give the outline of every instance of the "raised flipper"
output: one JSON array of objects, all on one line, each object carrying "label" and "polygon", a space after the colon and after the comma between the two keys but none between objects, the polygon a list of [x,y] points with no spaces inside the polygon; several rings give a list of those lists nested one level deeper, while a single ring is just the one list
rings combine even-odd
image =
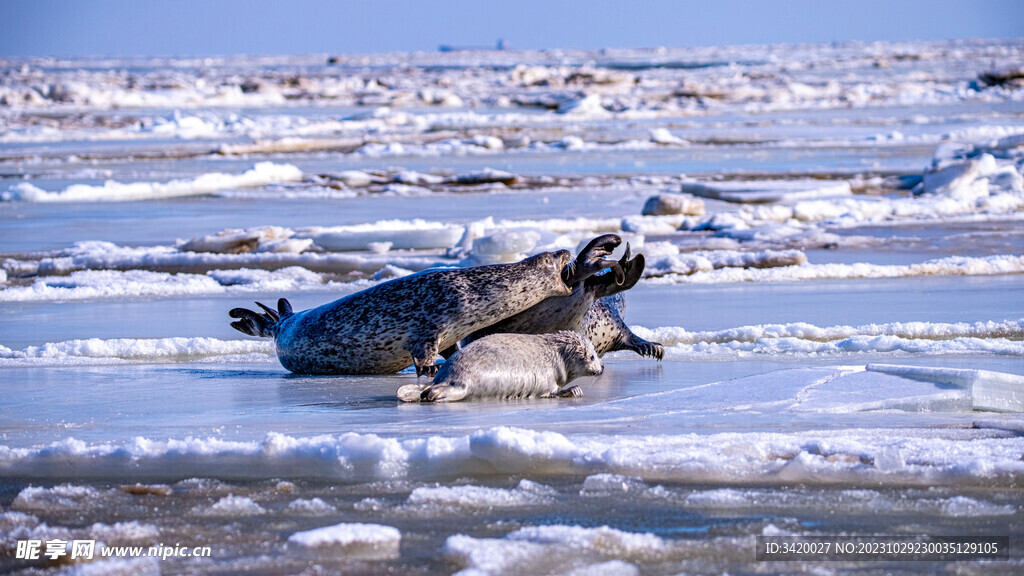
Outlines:
[{"label": "raised flipper", "polygon": [[248,335],[262,337],[275,337],[277,332],[277,325],[280,320],[287,318],[293,314],[291,305],[286,299],[282,298],[278,301],[278,312],[256,301],[256,305],[264,312],[260,313],[243,308],[235,308],[229,311],[229,317],[240,319],[231,323],[232,327],[241,332]]},{"label": "raised flipper", "polygon": [[625,252],[619,261],[617,269],[622,271],[622,278],[608,273],[591,276],[586,280],[585,285],[588,291],[593,291],[596,300],[623,292],[635,286],[641,277],[645,267],[645,259],[643,254],[637,254],[635,258],[630,258],[631,254],[628,242]]},{"label": "raised flipper", "polygon": [[573,261],[562,272],[563,280],[567,286],[572,286],[589,278],[605,269],[612,269],[612,277],[619,283],[625,281],[625,274],[620,265],[619,261],[604,258],[610,255],[622,242],[621,237],[615,234],[606,234],[592,239]]}]

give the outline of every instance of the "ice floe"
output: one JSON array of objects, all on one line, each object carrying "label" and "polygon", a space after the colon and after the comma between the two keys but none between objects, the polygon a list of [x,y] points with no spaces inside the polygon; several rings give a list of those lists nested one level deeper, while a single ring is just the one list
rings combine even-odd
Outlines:
[{"label": "ice floe", "polygon": [[[991,429],[948,428],[931,430],[847,429],[824,431],[644,435],[559,433],[507,427],[479,429],[464,435],[397,438],[357,433],[299,438],[270,432],[262,441],[230,441],[217,438],[192,437],[181,440],[134,439],[91,443],[69,438],[51,444],[29,447],[0,446],[0,471],[28,478],[62,478],[73,472],[80,479],[131,473],[138,478],[179,478],[184,475],[245,477],[320,478],[349,483],[379,480],[456,478],[476,474],[529,474],[531,478],[566,475],[616,474],[656,482],[741,484],[769,479],[825,485],[858,482],[897,486],[978,485],[1012,485],[1024,469],[1019,457],[1024,441],[1012,433]],[[769,392],[780,399],[764,398],[764,382],[748,380],[639,396],[597,405],[575,415],[591,422],[609,421],[621,426],[624,408],[638,418],[647,417],[668,426],[699,403],[703,410],[748,410],[750,414],[799,404],[801,390],[823,383],[830,373],[818,368],[796,378],[797,383]],[[795,380],[792,372],[775,377],[779,383]],[[456,499],[472,496],[466,491],[450,495]],[[880,378],[877,389],[890,385]]]},{"label": "ice floe", "polygon": [[272,359],[274,352],[273,342],[267,341],[243,340],[223,340],[206,337],[173,337],[169,338],[134,338],[101,339],[97,338],[63,341],[28,347],[22,350],[13,350],[0,344],[0,366],[33,365],[60,365],[105,364],[123,362],[194,362],[207,360],[234,361],[245,360],[266,362]]},{"label": "ice floe", "polygon": [[125,183],[109,181],[100,186],[81,184],[72,185],[61,191],[46,191],[28,183],[16,184],[0,195],[1,200],[37,202],[76,202],[144,200],[190,196],[205,195],[224,190],[239,188],[265,186],[273,183],[297,181],[303,177],[301,170],[291,164],[277,164],[270,162],[259,162],[251,169],[239,175],[219,173],[208,173],[189,180],[174,180],[167,182],[145,182]]},{"label": "ice floe", "polygon": [[[710,270],[699,260],[699,256],[693,257],[694,265],[688,265],[686,253],[677,257],[670,257],[665,264],[665,275],[647,280],[656,283],[695,283],[710,284],[744,282],[781,282],[875,278],[896,278],[926,276],[967,276],[1017,274],[1024,272],[1024,256],[1010,255],[1001,255],[982,257],[962,257],[954,256],[930,260],[916,264],[892,265],[862,263],[852,264],[809,264],[776,268],[738,267],[716,267],[712,265]],[[672,265],[677,265],[681,272],[672,271]],[[699,273],[693,273],[695,268]]]},{"label": "ice floe", "polygon": [[293,533],[288,539],[289,548],[297,550],[301,554],[317,558],[355,558],[379,560],[398,556],[401,539],[401,532],[393,527],[376,524],[352,523],[345,523]]},{"label": "ice floe", "polygon": [[476,508],[489,509],[540,505],[548,501],[558,492],[551,488],[525,479],[512,489],[507,489],[468,485],[456,486],[423,487],[415,488],[406,500],[406,505],[413,507],[448,507],[462,510]]},{"label": "ice floe", "polygon": [[812,198],[847,196],[852,194],[849,183],[844,181],[798,180],[779,180],[777,181],[760,181],[684,182],[681,187],[681,191],[686,194],[737,203],[754,203],[787,202]]}]

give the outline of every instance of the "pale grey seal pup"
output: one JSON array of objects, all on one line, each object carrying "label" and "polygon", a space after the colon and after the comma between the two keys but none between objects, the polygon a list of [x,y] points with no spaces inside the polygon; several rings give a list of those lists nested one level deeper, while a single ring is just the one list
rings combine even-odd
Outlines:
[{"label": "pale grey seal pup", "polygon": [[578,386],[564,387],[577,377],[601,375],[603,366],[591,342],[581,334],[569,330],[548,334],[493,334],[473,342],[460,350],[441,366],[431,385],[412,384],[400,387],[397,397],[406,402],[430,401],[448,402],[466,399],[539,397],[543,398],[583,396]]},{"label": "pale grey seal pup", "polygon": [[[550,297],[530,308],[467,336],[463,343],[467,344],[489,334],[506,333],[542,334],[565,330],[576,331],[590,338],[599,338],[602,344],[594,343],[599,355],[616,350],[631,350],[643,356],[648,356],[661,360],[664,354],[663,345],[643,340],[632,333],[621,317],[624,310],[624,300],[620,293],[632,288],[639,280],[646,264],[642,253],[631,259],[629,244],[617,267],[608,267],[602,257],[610,255],[622,241],[618,236],[609,234],[594,239],[584,249],[574,264],[579,269],[572,279],[572,294]],[[605,302],[616,295],[618,300]],[[611,268],[602,274],[602,268]]]},{"label": "pale grey seal pup", "polygon": [[[245,334],[275,338],[278,360],[291,372],[311,374],[389,374],[414,364],[418,375],[434,375],[438,350],[453,349],[457,342],[475,331],[529,308],[549,297],[571,294],[571,286],[580,279],[579,266],[572,266],[569,251],[542,253],[515,263],[456,269],[430,270],[386,282],[313,309],[295,313],[286,299],[280,299],[277,312],[257,302],[263,314],[242,308],[231,309],[229,316],[240,319],[230,325]],[[597,262],[586,270],[619,267],[619,262],[581,254],[580,259]]]}]

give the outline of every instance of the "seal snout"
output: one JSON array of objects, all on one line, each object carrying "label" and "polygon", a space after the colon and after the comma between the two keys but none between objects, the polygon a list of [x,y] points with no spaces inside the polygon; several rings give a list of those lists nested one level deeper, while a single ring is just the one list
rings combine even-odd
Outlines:
[{"label": "seal snout", "polygon": [[570,252],[566,250],[559,250],[554,253],[556,271],[558,269],[561,282],[570,293],[574,285],[575,279],[574,261]]}]

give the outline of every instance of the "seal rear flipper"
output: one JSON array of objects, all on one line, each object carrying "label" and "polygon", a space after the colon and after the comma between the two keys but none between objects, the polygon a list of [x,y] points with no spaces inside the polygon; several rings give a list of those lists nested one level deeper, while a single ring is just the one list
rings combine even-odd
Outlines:
[{"label": "seal rear flipper", "polygon": [[277,304],[278,306],[278,314],[281,319],[283,319],[293,315],[293,310],[291,305],[289,301],[284,298],[280,298]]},{"label": "seal rear flipper", "polygon": [[257,301],[257,306],[266,311],[262,314],[243,308],[235,308],[229,311],[229,317],[240,319],[230,324],[233,328],[247,335],[261,337],[275,337],[277,330],[277,323],[280,317],[272,310]]}]

